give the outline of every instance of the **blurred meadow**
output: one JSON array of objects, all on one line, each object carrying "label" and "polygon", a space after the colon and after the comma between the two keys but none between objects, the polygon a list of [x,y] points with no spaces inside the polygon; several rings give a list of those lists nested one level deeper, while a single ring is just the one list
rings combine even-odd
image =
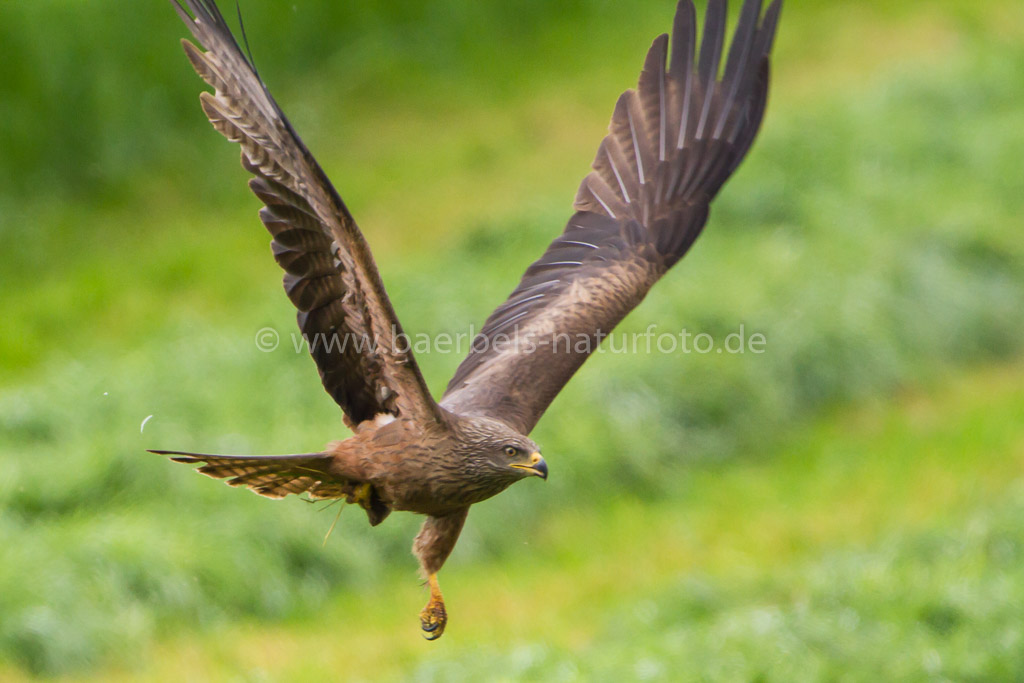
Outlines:
[{"label": "blurred meadow", "polygon": [[[440,642],[423,642],[416,616],[426,598],[409,547],[420,520],[400,513],[373,530],[359,511],[347,510],[322,548],[337,508],[291,499],[277,503],[231,489],[143,451],[148,447],[262,453],[315,451],[346,432],[307,355],[292,350],[294,319],[234,148],[212,131],[197,105],[201,86],[176,43],[187,31],[162,0],[116,4],[39,0],[4,4],[0,16],[0,233],[4,246],[0,297],[0,680],[551,680],[1019,680],[1024,678],[1024,361],[1024,8],[1018,0],[789,1],[782,14],[768,111],[759,141],[715,204],[704,237],[619,329],[629,335],[649,328],[724,336],[743,326],[767,339],[764,354],[602,353],[589,360],[533,433],[552,467],[550,482],[527,481],[475,509],[441,578],[452,619]],[[261,74],[360,222],[408,333],[459,334],[480,323],[563,226],[619,93],[634,84],[650,40],[671,26],[673,2],[437,0],[422,3],[243,0],[246,30]],[[417,358],[438,395],[462,356],[435,352]],[[267,326],[280,332],[281,347],[262,353],[253,340]]]}]

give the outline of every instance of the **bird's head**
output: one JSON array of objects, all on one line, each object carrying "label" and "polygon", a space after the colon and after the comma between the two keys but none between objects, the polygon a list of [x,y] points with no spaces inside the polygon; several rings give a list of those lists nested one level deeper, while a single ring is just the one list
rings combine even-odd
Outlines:
[{"label": "bird's head", "polygon": [[464,419],[460,431],[465,443],[467,457],[481,470],[492,476],[509,482],[535,475],[547,480],[548,468],[537,444],[498,420],[479,417]]}]

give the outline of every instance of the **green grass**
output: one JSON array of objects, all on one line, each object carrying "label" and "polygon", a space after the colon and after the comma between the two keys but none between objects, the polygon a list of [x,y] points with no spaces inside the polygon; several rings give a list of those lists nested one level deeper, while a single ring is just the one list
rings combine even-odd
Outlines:
[{"label": "green grass", "polygon": [[516,551],[499,559],[472,562],[459,552],[444,572],[452,623],[442,642],[430,645],[417,639],[414,608],[424,596],[407,571],[387,570],[370,584],[337,594],[312,616],[273,627],[251,622],[211,629],[200,639],[180,636],[144,652],[145,667],[102,673],[104,681],[143,674],[154,679],[242,677],[257,680],[311,680],[337,674],[354,679],[440,680],[489,678],[543,680],[691,679],[696,680],[903,680],[920,678],[1014,680],[1024,674],[1019,609],[1024,593],[1024,423],[1024,368],[1018,365],[974,371],[965,378],[932,383],[927,389],[838,414],[783,440],[765,444],[771,459],[692,468],[680,498],[652,503],[641,496],[615,495],[584,507],[551,509],[540,524],[528,523],[532,512],[518,509],[499,532]]},{"label": "green grass", "polygon": [[[453,611],[451,631],[431,649],[419,640],[414,616],[423,597],[408,548],[418,521],[398,514],[377,530],[349,510],[325,548],[320,543],[336,512],[293,500],[277,504],[215,484],[141,451],[155,447],[262,453],[316,449],[345,431],[308,358],[289,351],[293,319],[233,151],[205,125],[194,100],[199,86],[173,42],[182,33],[166,6],[114,18],[100,5],[20,4],[0,30],[12,76],[0,85],[0,229],[6,240],[0,363],[0,678],[63,674],[177,679],[184,660],[194,678],[390,677],[438,680],[500,672],[510,678],[665,678],[680,671],[717,680],[905,677],[1008,678],[1024,676],[1012,606],[1021,604],[1021,359],[1024,345],[1024,251],[1020,237],[1024,20],[1016,2],[964,3],[951,0],[924,5],[793,3],[786,7],[766,128],[737,177],[728,184],[696,249],[622,326],[623,333],[686,328],[723,337],[741,324],[769,340],[764,355],[599,354],[568,387],[534,433],[552,466],[551,482],[524,484],[476,509],[442,580]],[[452,0],[447,14],[373,3],[351,8],[255,11],[247,25],[262,71],[364,226],[404,325],[412,333],[462,332],[483,320],[561,226],[619,91],[633,82],[648,40],[668,25],[664,3],[574,5],[558,16],[550,3],[529,3],[521,22]],[[441,389],[460,356],[433,352],[419,357],[431,387]],[[261,354],[252,338],[265,325],[281,331],[284,347]],[[94,79],[80,79],[78,53],[93,55]]]}]

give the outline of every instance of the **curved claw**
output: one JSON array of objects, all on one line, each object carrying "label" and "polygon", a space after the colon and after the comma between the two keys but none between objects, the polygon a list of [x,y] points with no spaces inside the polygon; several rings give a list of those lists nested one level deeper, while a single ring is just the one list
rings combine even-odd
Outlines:
[{"label": "curved claw", "polygon": [[447,620],[447,615],[443,602],[432,599],[420,614],[421,626],[424,637],[428,640],[435,640],[441,637],[444,631]]},{"label": "curved claw", "polygon": [[447,614],[442,595],[437,584],[436,575],[432,575],[427,579],[430,586],[430,600],[420,613],[421,627],[424,637],[431,641],[440,638],[444,631],[447,621]]}]

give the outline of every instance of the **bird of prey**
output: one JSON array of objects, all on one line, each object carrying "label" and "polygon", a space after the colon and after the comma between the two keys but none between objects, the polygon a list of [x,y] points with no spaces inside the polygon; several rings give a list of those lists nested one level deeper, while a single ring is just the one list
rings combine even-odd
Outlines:
[{"label": "bird of prey", "polygon": [[198,471],[274,499],[305,492],[311,499],[339,499],[361,506],[375,526],[396,509],[426,516],[412,547],[429,588],[429,602],[419,615],[424,636],[432,640],[443,634],[448,617],[436,576],[456,543],[470,507],[529,477],[548,478],[548,466],[529,434],[550,403],[600,342],[691,247],[707,220],[710,202],[747,153],[761,124],[767,97],[770,53],[782,0],[774,0],[762,14],[762,0],[745,0],[723,65],[727,0],[708,0],[698,49],[696,12],[691,0],[678,2],[671,35],[658,35],[648,51],[637,87],[619,96],[606,137],[578,191],[567,226],[527,270],[507,300],[493,311],[438,402],[429,392],[386,293],[368,245],[348,209],[244,55],[213,0],[174,0],[176,10],[202,48],[181,40],[192,66],[215,91],[200,93],[201,106],[215,129],[242,148],[241,165],[254,176],[248,185],[264,205],[258,214],[271,234],[273,255],[284,271],[284,289],[297,309],[301,334],[321,342],[310,347],[324,387],[341,408],[352,436],[328,444],[323,452],[280,456],[216,455],[154,450],[176,461],[201,465]]}]

